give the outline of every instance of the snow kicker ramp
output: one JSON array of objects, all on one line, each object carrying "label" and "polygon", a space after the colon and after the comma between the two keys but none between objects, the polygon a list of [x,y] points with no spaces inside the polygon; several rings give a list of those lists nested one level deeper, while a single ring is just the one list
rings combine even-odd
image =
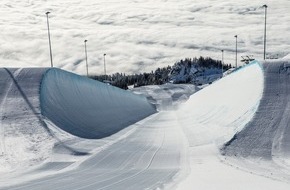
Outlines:
[{"label": "snow kicker ramp", "polygon": [[243,130],[235,135],[229,142],[225,144],[222,150],[222,153],[228,156],[250,158],[255,158],[267,160],[282,158],[285,163],[287,157],[289,161],[290,151],[290,129],[289,125],[290,121],[290,76],[289,78],[290,70],[290,61],[276,61],[268,62],[268,61],[263,64],[264,70],[264,89],[262,98],[258,109],[251,122],[248,123]]}]

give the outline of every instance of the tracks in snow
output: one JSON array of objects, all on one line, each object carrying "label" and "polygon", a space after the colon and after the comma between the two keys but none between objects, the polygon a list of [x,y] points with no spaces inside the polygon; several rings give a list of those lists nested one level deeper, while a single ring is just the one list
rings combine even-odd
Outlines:
[{"label": "tracks in snow", "polygon": [[171,182],[174,177],[178,174],[183,167],[182,162],[184,158],[184,135],[181,128],[178,123],[174,112],[161,112],[156,114],[140,126],[131,134],[126,138],[121,140],[117,143],[113,144],[102,151],[92,156],[80,165],[76,170],[59,174],[29,182],[25,184],[5,189],[13,190],[20,189],[24,190],[49,189],[61,190],[68,189],[131,189],[155,189]]}]

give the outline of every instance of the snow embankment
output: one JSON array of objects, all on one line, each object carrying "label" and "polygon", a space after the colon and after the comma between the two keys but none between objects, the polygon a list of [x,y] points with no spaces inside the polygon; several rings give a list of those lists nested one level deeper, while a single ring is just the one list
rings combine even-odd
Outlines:
[{"label": "snow embankment", "polygon": [[[264,80],[263,66],[256,62],[253,63],[238,70],[196,93],[192,95],[188,101],[183,105],[179,111],[179,120],[183,127],[189,143],[189,160],[191,171],[189,175],[177,188],[181,190],[186,189],[205,189],[209,190],[214,189],[289,189],[289,184],[267,178],[253,174],[256,168],[251,166],[250,172],[245,172],[245,167],[238,167],[226,158],[220,155],[220,148],[248,123],[253,119],[255,120],[255,114],[258,109],[262,96],[264,89]],[[249,133],[240,137],[247,141],[249,135],[259,141],[264,141],[264,136],[256,133],[252,134]],[[244,157],[239,157],[236,163],[243,164]],[[251,147],[244,146],[244,150],[251,150]],[[240,151],[238,143],[237,145],[236,153]],[[266,169],[270,169],[268,164]],[[269,135],[267,138],[272,139]]]},{"label": "snow embankment", "polygon": [[39,91],[43,73],[45,73],[46,69],[25,68],[21,69],[11,68],[1,68],[0,71],[0,169],[1,179],[3,179],[5,175],[12,171],[16,171],[22,168],[34,166],[48,158],[51,150],[55,141],[52,136],[49,135],[45,124],[42,119],[39,98]]},{"label": "snow embankment", "polygon": [[289,171],[290,165],[290,130],[289,126],[290,118],[289,114],[290,106],[290,87],[289,85],[290,81],[289,77],[290,71],[290,61],[286,59],[281,60],[267,61],[263,64],[264,68],[264,75],[265,85],[260,105],[253,119],[242,131],[238,133],[223,147],[222,151],[224,155],[234,158],[242,158],[249,164],[255,163],[253,167],[257,166],[260,174],[277,178],[289,181],[290,179]]},{"label": "snow embankment", "polygon": [[230,139],[235,133],[243,128],[252,118],[258,106],[260,98],[261,98],[263,89],[263,72],[259,63],[255,62],[229,75],[198,92],[192,95],[188,101],[184,104],[178,112],[179,114],[179,119],[184,128],[185,132],[187,135],[191,146],[204,145],[214,142],[216,142],[220,145]]},{"label": "snow embankment", "polygon": [[42,114],[63,130],[79,137],[93,139],[109,136],[134,123],[156,112],[155,107],[150,104],[145,97],[139,96],[127,91],[96,81],[83,77],[58,69],[50,69],[44,76],[41,87],[41,108]]}]

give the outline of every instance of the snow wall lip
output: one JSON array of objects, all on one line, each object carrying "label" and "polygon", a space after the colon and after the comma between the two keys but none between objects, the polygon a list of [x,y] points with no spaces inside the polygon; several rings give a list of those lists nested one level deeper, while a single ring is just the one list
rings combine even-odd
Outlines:
[{"label": "snow wall lip", "polygon": [[50,120],[57,126],[63,130],[81,138],[95,139],[107,137],[140,120],[152,114],[156,113],[156,108],[148,102],[146,98],[118,88],[62,70],[60,69],[52,68],[47,71],[44,76],[41,84],[40,99],[41,109],[42,115],[46,117]]},{"label": "snow wall lip", "polygon": [[289,96],[290,88],[289,84],[290,82],[289,76],[290,66],[290,61],[282,60],[278,61],[267,61],[263,63],[264,77],[264,88],[262,98],[258,108],[251,122],[246,125],[243,130],[238,133],[228,142],[224,146],[221,150],[221,154],[229,156],[254,157],[268,159],[272,159],[273,156],[278,157],[285,156],[290,153],[289,149],[290,143],[290,128],[287,127],[290,120],[289,114],[290,106],[290,94]]}]

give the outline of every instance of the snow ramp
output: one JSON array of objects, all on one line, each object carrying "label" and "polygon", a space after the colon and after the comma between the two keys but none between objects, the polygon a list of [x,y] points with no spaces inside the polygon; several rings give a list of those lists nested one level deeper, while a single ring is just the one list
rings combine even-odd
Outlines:
[{"label": "snow ramp", "polygon": [[247,158],[254,158],[266,160],[274,160],[278,158],[282,158],[284,165],[287,160],[289,161],[290,151],[290,129],[289,125],[290,121],[290,76],[289,78],[290,70],[290,61],[284,60],[278,61],[267,61],[263,64],[264,72],[264,89],[261,101],[257,111],[254,116],[251,122],[248,123],[245,128],[234,136],[229,142],[225,144],[222,150],[222,153],[228,156]]},{"label": "snow ramp", "polygon": [[42,115],[46,117],[61,129],[74,135],[79,137],[91,139],[101,138],[109,136],[134,123],[156,112],[155,107],[149,103],[145,97],[133,94],[132,92],[127,91],[90,79],[55,68],[47,71],[43,78],[41,88],[40,95],[41,109]]}]

